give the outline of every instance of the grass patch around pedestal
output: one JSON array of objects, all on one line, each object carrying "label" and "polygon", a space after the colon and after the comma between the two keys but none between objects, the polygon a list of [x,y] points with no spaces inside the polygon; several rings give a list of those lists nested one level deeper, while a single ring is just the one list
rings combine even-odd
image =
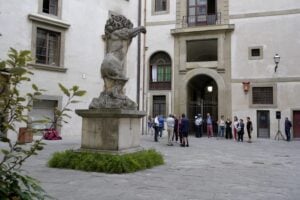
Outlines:
[{"label": "grass patch around pedestal", "polygon": [[160,165],[164,164],[163,156],[155,150],[151,149],[128,154],[120,155],[105,154],[92,152],[76,152],[72,150],[67,150],[62,152],[58,152],[54,153],[52,157],[48,162],[48,167],[59,168],[72,169],[76,170],[97,172],[114,173],[130,173],[154,167]]}]

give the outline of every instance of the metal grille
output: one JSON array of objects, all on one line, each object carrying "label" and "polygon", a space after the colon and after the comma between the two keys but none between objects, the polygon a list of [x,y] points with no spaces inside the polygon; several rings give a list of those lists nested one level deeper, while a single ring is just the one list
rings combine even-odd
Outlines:
[{"label": "metal grille", "polygon": [[253,90],[252,99],[253,104],[273,104],[273,87],[253,87],[252,90]]},{"label": "metal grille", "polygon": [[153,115],[151,116],[155,116],[160,115],[166,116],[166,96],[153,96]]},{"label": "metal grille", "polygon": [[260,55],[260,49],[258,48],[254,48],[256,49],[251,49],[251,56],[254,57],[259,57]]}]

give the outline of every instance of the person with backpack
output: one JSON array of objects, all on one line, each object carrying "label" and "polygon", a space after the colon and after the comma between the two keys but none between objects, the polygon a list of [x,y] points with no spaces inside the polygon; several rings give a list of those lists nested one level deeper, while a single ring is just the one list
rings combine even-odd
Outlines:
[{"label": "person with backpack", "polygon": [[159,135],[161,138],[163,133],[164,127],[164,119],[162,115],[159,115],[158,119],[159,123]]}]

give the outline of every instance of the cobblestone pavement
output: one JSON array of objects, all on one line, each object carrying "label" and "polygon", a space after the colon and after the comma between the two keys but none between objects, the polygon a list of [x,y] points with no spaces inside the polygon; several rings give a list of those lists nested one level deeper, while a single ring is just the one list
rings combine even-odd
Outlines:
[{"label": "cobblestone pavement", "polygon": [[154,148],[163,154],[166,164],[154,168],[134,173],[121,175],[113,174],[96,173],[48,168],[45,164],[53,152],[68,149],[76,149],[80,147],[80,137],[74,138],[65,138],[61,141],[46,141],[46,148],[37,156],[31,159],[31,163],[27,161],[24,167],[30,175],[41,181],[43,187],[49,194],[58,199],[63,200],[136,200],[144,199],[149,200],[249,200],[300,200],[300,141],[287,142],[270,139],[259,139],[249,143],[239,143],[223,139],[209,138],[198,138],[190,137],[190,147],[181,148],[177,142],[174,146],[168,146],[166,137],[161,138],[158,143],[153,143],[153,137],[145,134],[141,139],[141,145],[146,148]]}]

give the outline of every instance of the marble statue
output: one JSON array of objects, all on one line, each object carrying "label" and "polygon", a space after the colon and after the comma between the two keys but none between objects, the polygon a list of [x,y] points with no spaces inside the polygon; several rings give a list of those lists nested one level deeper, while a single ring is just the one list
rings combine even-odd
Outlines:
[{"label": "marble statue", "polygon": [[124,86],[128,80],[126,76],[126,58],[128,49],[133,37],[137,36],[140,33],[146,33],[146,30],[143,26],[139,27],[133,28],[133,24],[125,17],[121,15],[112,15],[107,21],[105,27],[105,37],[107,52],[101,65],[101,76],[104,81],[104,89],[101,93],[99,97],[93,99],[89,106],[90,109],[105,108],[116,108],[132,110],[136,110],[138,105],[124,94]]}]

